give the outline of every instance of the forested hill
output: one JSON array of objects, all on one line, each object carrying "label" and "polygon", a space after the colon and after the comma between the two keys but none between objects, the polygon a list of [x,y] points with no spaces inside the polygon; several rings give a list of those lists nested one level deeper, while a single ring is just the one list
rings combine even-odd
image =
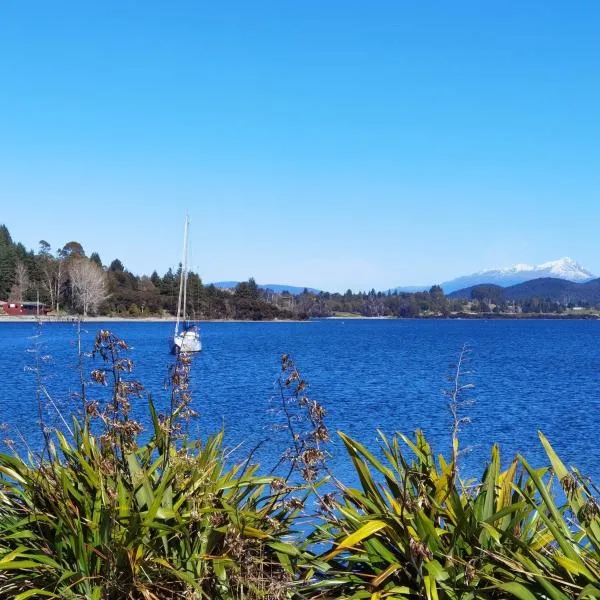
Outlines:
[{"label": "forested hill", "polygon": [[[80,242],[72,241],[54,251],[45,240],[40,241],[38,251],[27,250],[23,244],[14,242],[6,225],[0,225],[0,301],[34,301],[38,298],[56,313],[68,313],[139,316],[168,316],[176,313],[180,272],[170,269],[161,276],[155,271],[149,276],[137,276],[128,271],[122,261],[116,258],[106,266],[97,252],[91,252],[88,256]],[[194,319],[244,319],[255,320],[295,318],[290,310],[268,301],[252,280],[238,284],[234,290],[222,290],[212,286],[204,286],[198,274],[191,271],[189,275],[187,313]]]},{"label": "forested hill", "polygon": [[581,304],[593,306],[600,304],[600,278],[582,283],[578,283],[556,278],[540,278],[507,287],[503,287],[492,284],[484,284],[461,289],[449,294],[449,298],[469,300],[475,298],[484,298],[494,301],[500,300],[511,301],[522,301],[537,298],[562,304],[566,306],[570,304]]}]

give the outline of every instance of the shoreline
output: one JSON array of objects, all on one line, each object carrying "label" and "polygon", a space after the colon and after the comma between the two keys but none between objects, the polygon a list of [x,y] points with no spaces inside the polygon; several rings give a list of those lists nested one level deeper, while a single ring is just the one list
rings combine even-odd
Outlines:
[{"label": "shoreline", "polygon": [[[16,323],[14,322],[33,323],[37,321],[48,323],[76,323],[80,320],[83,324],[93,322],[100,323],[104,322],[109,323],[129,322],[152,323],[176,323],[176,317],[149,317],[145,318],[133,317],[121,317],[97,316],[82,318],[71,316],[60,317],[48,316],[24,315],[19,316],[7,315],[0,315],[0,323],[7,322]],[[311,320],[281,319],[247,320],[241,319],[195,319],[193,323],[225,323],[229,322],[234,323],[299,323],[308,322]]]},{"label": "shoreline", "polygon": [[[506,321],[555,320],[600,320],[600,315],[586,314],[572,314],[532,313],[526,315],[522,313],[518,315],[507,313],[492,314],[466,313],[458,313],[453,315],[446,316],[426,315],[411,317],[379,316],[371,317],[357,315],[320,317],[305,319],[268,319],[260,320],[238,319],[199,319],[192,322],[197,323],[308,323],[314,320],[358,321],[363,320],[377,321],[388,320],[473,320]],[[24,315],[20,316],[6,315],[0,315],[0,323],[34,323],[38,321],[48,323],[94,323],[176,323],[176,317],[149,317],[145,318],[127,317],[94,316],[80,319],[72,316],[59,317],[49,316]]]}]

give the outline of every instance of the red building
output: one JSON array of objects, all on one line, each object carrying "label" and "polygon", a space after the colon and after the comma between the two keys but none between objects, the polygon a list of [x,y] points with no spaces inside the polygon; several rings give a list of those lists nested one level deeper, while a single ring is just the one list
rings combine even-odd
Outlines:
[{"label": "red building", "polygon": [[37,314],[45,315],[51,310],[42,303],[34,302],[8,302],[0,301],[0,314],[12,316],[37,315]]}]

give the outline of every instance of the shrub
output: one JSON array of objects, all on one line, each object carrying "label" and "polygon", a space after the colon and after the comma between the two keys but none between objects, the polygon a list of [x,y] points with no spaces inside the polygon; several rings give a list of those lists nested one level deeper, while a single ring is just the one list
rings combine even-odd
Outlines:
[{"label": "shrub", "polygon": [[133,303],[129,305],[129,314],[133,317],[139,317],[141,313],[140,309],[136,303]]}]

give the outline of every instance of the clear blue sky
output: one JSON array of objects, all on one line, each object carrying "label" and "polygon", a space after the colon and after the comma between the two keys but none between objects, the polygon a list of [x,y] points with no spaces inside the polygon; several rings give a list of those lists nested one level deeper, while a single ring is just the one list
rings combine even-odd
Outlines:
[{"label": "clear blue sky", "polygon": [[523,262],[537,263],[569,255],[600,275],[600,1],[425,2],[328,0],[276,1],[87,2],[6,0],[0,4],[0,217],[15,239],[32,248],[45,238],[54,249],[74,239],[108,263],[117,256],[135,273],[162,272],[179,261],[182,227],[186,209],[192,217],[192,261],[206,281],[254,277],[258,280],[345,290],[436,282],[484,268]]}]

